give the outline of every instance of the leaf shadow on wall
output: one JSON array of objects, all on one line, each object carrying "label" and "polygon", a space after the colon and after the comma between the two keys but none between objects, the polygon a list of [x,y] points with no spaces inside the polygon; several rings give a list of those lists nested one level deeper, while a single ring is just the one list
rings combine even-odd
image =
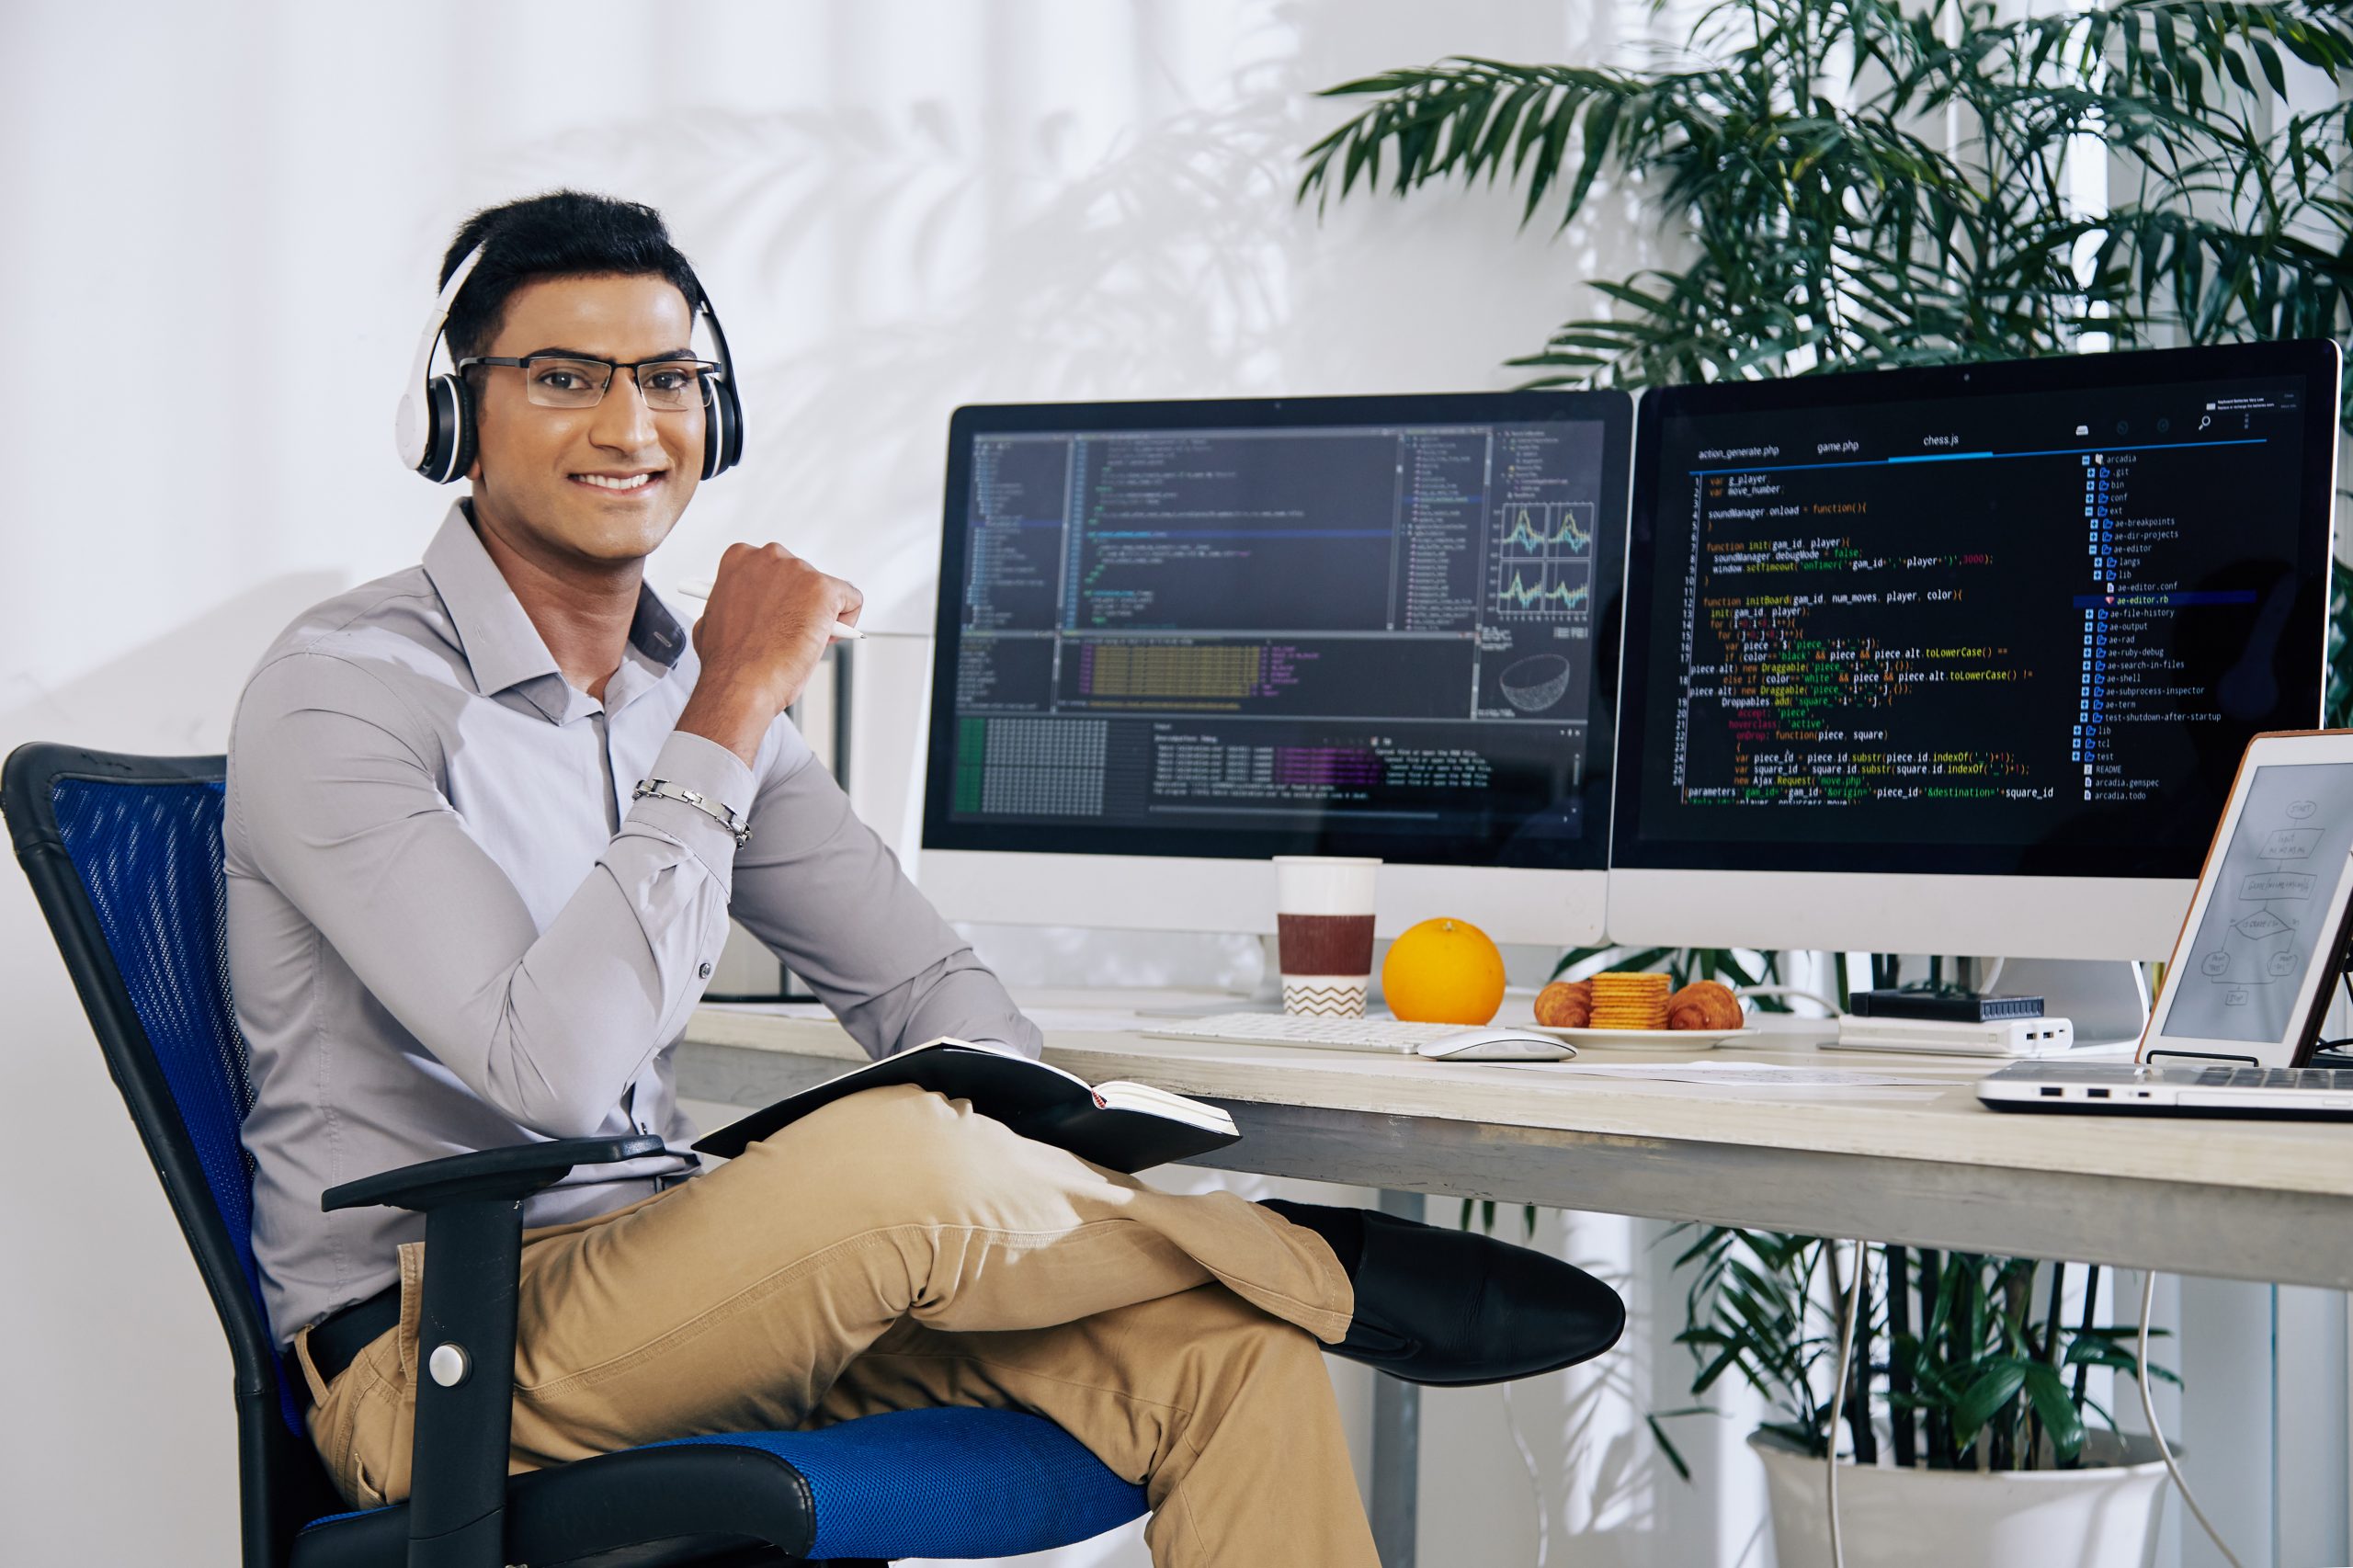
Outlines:
[{"label": "leaf shadow on wall", "polygon": [[1542,219],[1522,230],[1517,196],[1499,190],[1435,192],[1410,202],[1353,203],[1319,214],[1292,204],[1300,152],[1345,111],[1305,95],[1326,81],[1295,59],[1257,66],[1239,105],[1176,112],[1123,133],[1092,162],[1072,155],[1071,116],[1045,110],[1008,147],[938,99],[893,112],[688,112],[527,146],[499,173],[515,191],[574,181],[656,201],[704,269],[737,291],[722,308],[756,324],[732,331],[749,415],[745,483],[714,488],[680,525],[681,556],[744,537],[805,540],[867,593],[870,626],[927,631],[935,591],[939,481],[947,416],[961,403],[1501,389],[1525,379],[1501,361],[1536,347],[1572,309],[1601,309],[1581,284],[1656,261],[1629,189],[1598,199],[1591,215],[1558,236]]},{"label": "leaf shadow on wall", "polygon": [[245,678],[273,639],[304,609],[339,592],[347,585],[334,573],[288,574],[255,585],[93,669],[51,685],[22,672],[0,679],[0,752],[29,740],[50,740],[100,748],[180,756],[223,751],[230,720]]}]

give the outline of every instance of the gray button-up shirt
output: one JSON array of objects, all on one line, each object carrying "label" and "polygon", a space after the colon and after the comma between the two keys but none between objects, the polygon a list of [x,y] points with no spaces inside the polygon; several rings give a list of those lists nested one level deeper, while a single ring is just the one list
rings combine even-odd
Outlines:
[{"label": "gray button-up shirt", "polygon": [[[642,592],[625,656],[599,701],[569,685],[459,506],[430,544],[422,564],[319,604],[277,639],[246,686],[232,730],[225,821],[229,961],[238,1018],[251,1051],[256,1098],[242,1134],[257,1165],[253,1237],[272,1321],[280,1338],[395,1281],[397,1243],[422,1237],[423,1218],[388,1208],[321,1212],[324,1187],[428,1158],[542,1139],[652,1131],[676,1143],[694,1135],[675,1104],[670,1056],[734,917],[790,963],[876,1056],[947,1033],[1038,1050],[1039,1036],[963,942],[915,891],[787,720],[775,722],[752,768],[721,744],[674,730],[699,668],[688,635],[650,588]],[[684,1167],[673,1156],[577,1173],[528,1205],[528,1224],[580,1220],[644,1197]],[[629,794],[650,778],[667,778],[749,815],[749,845],[688,803]]]}]

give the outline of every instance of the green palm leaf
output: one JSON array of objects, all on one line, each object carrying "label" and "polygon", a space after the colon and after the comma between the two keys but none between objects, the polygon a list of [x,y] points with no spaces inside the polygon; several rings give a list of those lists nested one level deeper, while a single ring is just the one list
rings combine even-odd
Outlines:
[{"label": "green palm leaf", "polygon": [[[1349,116],[1307,149],[1297,197],[1320,210],[1361,189],[1406,198],[1432,183],[1516,191],[1522,227],[1559,230],[1593,217],[1596,192],[1639,184],[1645,208],[1686,259],[1620,277],[1573,277],[1593,301],[1510,363],[1534,386],[1637,386],[2073,352],[2093,333],[2114,346],[2347,335],[2353,326],[2353,14],[2341,0],[2086,0],[2034,16],[1979,0],[1717,0],[1701,7],[1685,43],[1639,71],[1458,58],[1367,76],[1325,90]],[[1903,1335],[1876,1315],[1859,1327],[1908,1391],[1874,1393],[1941,1428],[1940,1463],[2006,1454],[2031,1465],[2037,1425],[2061,1463],[2080,1453],[2086,1409],[2060,1373],[2084,1365],[2170,1380],[2163,1368],[2139,1368],[2128,1329],[2034,1322],[2031,1261],[1947,1256]],[[1824,1240],[1703,1226],[1680,1253],[1696,1388],[1738,1375],[1772,1402],[1774,1429],[1822,1454],[1837,1331]],[[1555,975],[1605,963],[1754,982],[1745,962],[1720,950],[1575,949]],[[2341,578],[2331,602],[2329,722],[2353,722],[2353,586]],[[2091,145],[2111,172],[2108,210],[2073,210],[2071,159]],[[2321,108],[2292,108],[2290,62],[2336,86]],[[1679,1474],[1688,1471],[1654,1420],[1652,1430]]]}]

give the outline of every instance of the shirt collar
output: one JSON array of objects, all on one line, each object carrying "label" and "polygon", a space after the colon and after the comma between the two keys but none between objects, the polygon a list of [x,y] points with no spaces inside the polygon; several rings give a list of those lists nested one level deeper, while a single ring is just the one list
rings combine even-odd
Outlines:
[{"label": "shirt collar", "polygon": [[629,634],[631,644],[666,670],[675,667],[688,643],[688,633],[649,585],[641,583],[639,601]]},{"label": "shirt collar", "polygon": [[[523,694],[552,720],[561,722],[570,710],[574,695],[540,634],[475,531],[465,501],[455,502],[424,555],[424,567],[452,622],[478,691],[487,697],[532,683],[552,680],[553,686],[530,686]],[[665,673],[676,665],[688,644],[687,632],[649,586],[642,585],[629,635],[631,645]]]}]

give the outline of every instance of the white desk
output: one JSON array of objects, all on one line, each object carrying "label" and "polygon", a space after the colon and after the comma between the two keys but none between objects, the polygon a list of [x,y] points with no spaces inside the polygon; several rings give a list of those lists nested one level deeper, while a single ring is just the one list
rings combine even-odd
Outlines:
[{"label": "white desk", "polygon": [[[1918,1087],[1760,1087],[1573,1076],[1536,1068],[1162,1040],[1106,1028],[1048,1029],[1046,1059],[1091,1081],[1130,1077],[1222,1103],[1236,1117],[1243,1142],[1201,1162],[1226,1168],[1419,1192],[2276,1282],[2353,1290],[2353,1125],[1995,1113],[1977,1106],[1968,1078],[1991,1067],[1938,1067],[1918,1059],[1798,1049],[1723,1051],[1673,1057],[1592,1051],[1580,1060],[1658,1065],[1705,1059],[1934,1077]],[[832,1021],[708,1006],[693,1016],[678,1060],[678,1092],[693,1098],[753,1107],[830,1076],[863,1055]]]},{"label": "white desk", "polygon": [[[1646,1063],[1663,1072],[1687,1062],[1764,1062],[1915,1079],[1915,1085],[1772,1087],[1573,1075],[1543,1069],[1313,1051],[1218,1046],[1153,1039],[1108,1027],[1054,1028],[1047,1013],[1046,1059],[1091,1081],[1130,1077],[1222,1103],[1245,1137],[1202,1163],[1239,1170],[1427,1193],[2288,1283],[2353,1289],[2353,1125],[1991,1113],[1974,1101],[1970,1080],[1991,1067],[1811,1049],[1731,1050],[1671,1056],[1588,1051],[1581,1062]],[[693,1017],[676,1062],[681,1095],[752,1108],[833,1075],[864,1056],[832,1020],[707,1006]],[[1415,1563],[1417,1394],[1412,1386],[1376,1380],[1370,1515],[1382,1562],[1397,1568]]]}]

